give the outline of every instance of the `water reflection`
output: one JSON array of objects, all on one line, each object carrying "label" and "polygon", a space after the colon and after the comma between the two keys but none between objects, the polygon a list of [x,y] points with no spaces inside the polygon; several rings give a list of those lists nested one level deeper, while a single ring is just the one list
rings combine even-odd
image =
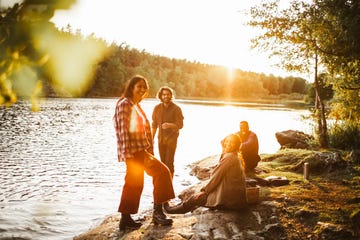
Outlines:
[{"label": "water reflection", "polygon": [[[115,213],[119,200],[125,169],[124,163],[117,163],[115,138],[112,119],[116,99],[50,99],[43,102],[41,111],[36,113],[29,111],[30,105],[21,102],[10,108],[0,108],[0,160],[1,173],[0,212],[0,233],[2,237],[19,237],[27,239],[70,239],[97,224],[107,215]],[[179,138],[175,166],[174,189],[178,193],[195,180],[188,175],[187,164],[220,152],[220,139],[227,134],[238,130],[239,120],[249,120],[251,129],[258,134],[261,152],[275,152],[279,147],[274,136],[276,131],[291,129],[308,130],[308,124],[301,121],[301,114],[307,114],[307,111],[269,110],[239,107],[240,106],[195,105],[183,102],[178,102],[185,116],[184,125]],[[152,190],[151,181],[147,176],[141,203],[140,210],[150,209],[152,205]],[[141,103],[149,117],[157,100],[148,100]]]}]

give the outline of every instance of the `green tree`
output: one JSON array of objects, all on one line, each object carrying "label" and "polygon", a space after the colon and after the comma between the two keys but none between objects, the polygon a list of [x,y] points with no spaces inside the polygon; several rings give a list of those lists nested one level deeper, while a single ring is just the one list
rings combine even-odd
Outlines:
[{"label": "green tree", "polygon": [[[323,99],[324,87],[331,86],[334,91],[334,96],[331,102],[331,115],[354,127],[360,117],[360,2],[349,0],[327,0],[299,1],[291,1],[289,9],[279,9],[278,1],[263,3],[260,7],[252,8],[251,14],[254,19],[250,24],[255,27],[260,27],[263,31],[254,41],[254,47],[257,47],[270,50],[273,54],[281,57],[281,65],[287,69],[310,73],[313,68],[315,97],[315,115],[318,121],[318,133],[321,146],[326,147],[328,142],[327,137],[327,128],[325,106]],[[326,71],[330,73],[323,77],[318,73]]]},{"label": "green tree", "polygon": [[[321,99],[323,99],[325,101],[329,101],[333,99],[334,93],[333,86],[328,82],[331,82],[327,79],[331,77],[328,74],[322,73],[320,75],[319,73],[318,79],[320,79],[319,84],[320,82],[319,88],[319,92]],[[315,99],[316,97],[314,85],[312,85],[312,86],[308,91],[308,102],[313,104],[315,103]]]},{"label": "green tree", "polygon": [[278,77],[273,76],[275,75],[271,75],[268,77],[264,76],[262,76],[263,87],[268,90],[269,94],[271,95],[275,95],[279,94],[280,78]]},{"label": "green tree", "polygon": [[329,72],[332,76],[329,80],[334,89],[335,93],[332,106],[332,115],[344,121],[357,122],[360,117],[360,28],[360,1],[338,0],[316,0],[314,3],[321,14],[321,20],[322,30],[318,35],[321,40],[318,47],[323,50],[319,52]]},{"label": "green tree", "polygon": [[308,89],[307,87],[307,83],[305,79],[301,78],[297,78],[299,77],[295,78],[294,79],[294,80],[292,88],[292,92],[295,93],[305,94],[306,93]]},{"label": "green tree", "polygon": [[62,32],[57,29],[54,24],[50,21],[56,9],[68,9],[76,0],[25,0],[20,4],[16,4],[11,8],[1,10],[0,19],[0,105],[4,104],[9,105],[15,102],[18,97],[29,98],[32,102],[33,110],[38,110],[37,102],[38,96],[44,94],[43,87],[45,84],[45,89],[49,89],[49,86],[60,96],[78,97],[83,95],[91,84],[93,76],[93,64],[101,57],[105,50],[106,45],[104,41],[90,36],[85,39],[81,35],[79,29],[75,34],[68,32]]},{"label": "green tree", "polygon": [[43,52],[38,49],[38,42],[36,36],[40,31],[47,30],[52,26],[49,21],[56,9],[68,9],[76,0],[69,0],[63,1],[57,0],[48,1],[42,0],[26,0],[19,4],[15,4],[12,8],[0,9],[0,105],[4,104],[9,105],[17,101],[18,96],[30,98],[33,102],[33,109],[37,110],[35,99],[42,91],[43,82],[41,78],[45,77],[42,68],[47,62],[49,58],[48,54]]},{"label": "green tree", "polygon": [[253,39],[253,47],[268,50],[270,51],[272,56],[278,56],[280,60],[280,65],[284,68],[291,71],[296,71],[304,73],[313,73],[316,97],[315,106],[315,115],[318,123],[317,132],[319,139],[319,144],[323,147],[327,147],[328,143],[327,134],[327,126],[325,110],[325,105],[319,93],[321,83],[319,83],[320,79],[317,78],[318,74],[318,69],[321,64],[319,56],[319,44],[320,38],[318,35],[322,30],[322,18],[316,6],[309,3],[295,0],[291,2],[289,7],[284,9],[280,9],[279,1],[262,2],[261,6],[252,7],[250,12],[252,19],[248,25],[262,29],[262,33]]}]

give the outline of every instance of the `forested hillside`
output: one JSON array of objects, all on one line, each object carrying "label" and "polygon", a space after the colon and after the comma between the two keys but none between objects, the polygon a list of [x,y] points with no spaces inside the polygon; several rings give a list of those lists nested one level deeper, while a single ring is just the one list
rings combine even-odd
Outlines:
[{"label": "forested hillside", "polygon": [[114,97],[119,96],[127,80],[134,74],[140,74],[144,76],[149,80],[151,87],[150,92],[150,96],[154,96],[160,86],[167,85],[175,89],[177,98],[231,99],[276,98],[282,97],[303,99],[303,95],[307,93],[310,86],[305,79],[294,77],[288,77],[284,78],[271,75],[243,71],[239,69],[234,70],[230,70],[222,66],[218,66],[178,59],[172,59],[162,56],[154,55],[150,54],[145,51],[140,51],[124,44],[119,45],[113,44],[109,47],[108,54],[98,63],[92,86],[86,94],[87,97]]},{"label": "forested hillside", "polygon": [[71,0],[65,5],[50,5],[45,8],[29,0],[6,9],[0,9],[0,48],[1,52],[0,59],[0,104],[12,105],[19,98],[31,99],[34,110],[38,109],[37,98],[42,97],[119,97],[128,79],[135,74],[141,74],[149,80],[150,86],[150,97],[154,97],[160,86],[167,85],[175,89],[176,98],[195,99],[238,100],[289,99],[303,100],[311,86],[305,79],[294,77],[288,77],[284,78],[260,73],[242,71],[241,69],[229,70],[225,67],[196,62],[191,62],[185,59],[174,59],[149,53],[144,50],[135,49],[126,44],[109,43],[93,34],[89,36],[83,36],[79,30],[73,30],[70,25],[63,29],[58,29],[50,20],[57,8],[67,8],[75,1]]}]

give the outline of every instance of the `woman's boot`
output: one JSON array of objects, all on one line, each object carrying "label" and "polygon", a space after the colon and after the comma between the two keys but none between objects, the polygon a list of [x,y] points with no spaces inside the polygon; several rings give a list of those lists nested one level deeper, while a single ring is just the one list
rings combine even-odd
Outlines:
[{"label": "woman's boot", "polygon": [[164,205],[160,204],[154,204],[153,217],[153,223],[157,225],[172,225],[173,221],[172,219],[168,218],[167,217],[163,212],[162,207]]},{"label": "woman's boot", "polygon": [[119,227],[120,231],[123,231],[127,229],[125,228],[134,229],[139,229],[142,224],[139,222],[134,221],[131,217],[130,214],[122,214],[121,217],[120,224],[119,222]]},{"label": "woman's boot", "polygon": [[170,206],[169,204],[165,204],[164,207],[165,211],[170,214],[184,214],[191,211],[192,209],[185,201],[174,206]]},{"label": "woman's boot", "polygon": [[165,211],[170,214],[184,214],[186,213],[194,210],[200,206],[206,205],[205,204],[207,199],[207,195],[205,192],[201,192],[191,196],[190,198],[185,201],[174,206],[169,206],[169,204],[168,203],[164,204]]}]

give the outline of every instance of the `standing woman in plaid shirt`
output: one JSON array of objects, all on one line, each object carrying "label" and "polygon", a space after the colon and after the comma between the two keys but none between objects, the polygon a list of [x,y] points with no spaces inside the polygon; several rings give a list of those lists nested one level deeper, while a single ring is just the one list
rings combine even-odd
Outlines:
[{"label": "standing woman in plaid shirt", "polygon": [[135,229],[140,227],[141,223],[133,220],[130,214],[134,214],[138,212],[139,204],[144,182],[144,171],[153,178],[153,184],[154,188],[153,193],[154,203],[153,220],[154,224],[171,225],[173,221],[164,214],[162,208],[164,203],[166,203],[175,196],[172,184],[171,175],[169,169],[160,161],[153,156],[153,140],[151,132],[150,125],[145,113],[139,104],[148,95],[149,87],[147,80],[143,76],[137,75],[131,78],[122,96],[117,102],[115,112],[114,121],[117,140],[118,162],[125,161],[126,169],[125,182],[123,188],[118,212],[121,212],[121,219],[119,225],[121,232],[127,228]]}]

